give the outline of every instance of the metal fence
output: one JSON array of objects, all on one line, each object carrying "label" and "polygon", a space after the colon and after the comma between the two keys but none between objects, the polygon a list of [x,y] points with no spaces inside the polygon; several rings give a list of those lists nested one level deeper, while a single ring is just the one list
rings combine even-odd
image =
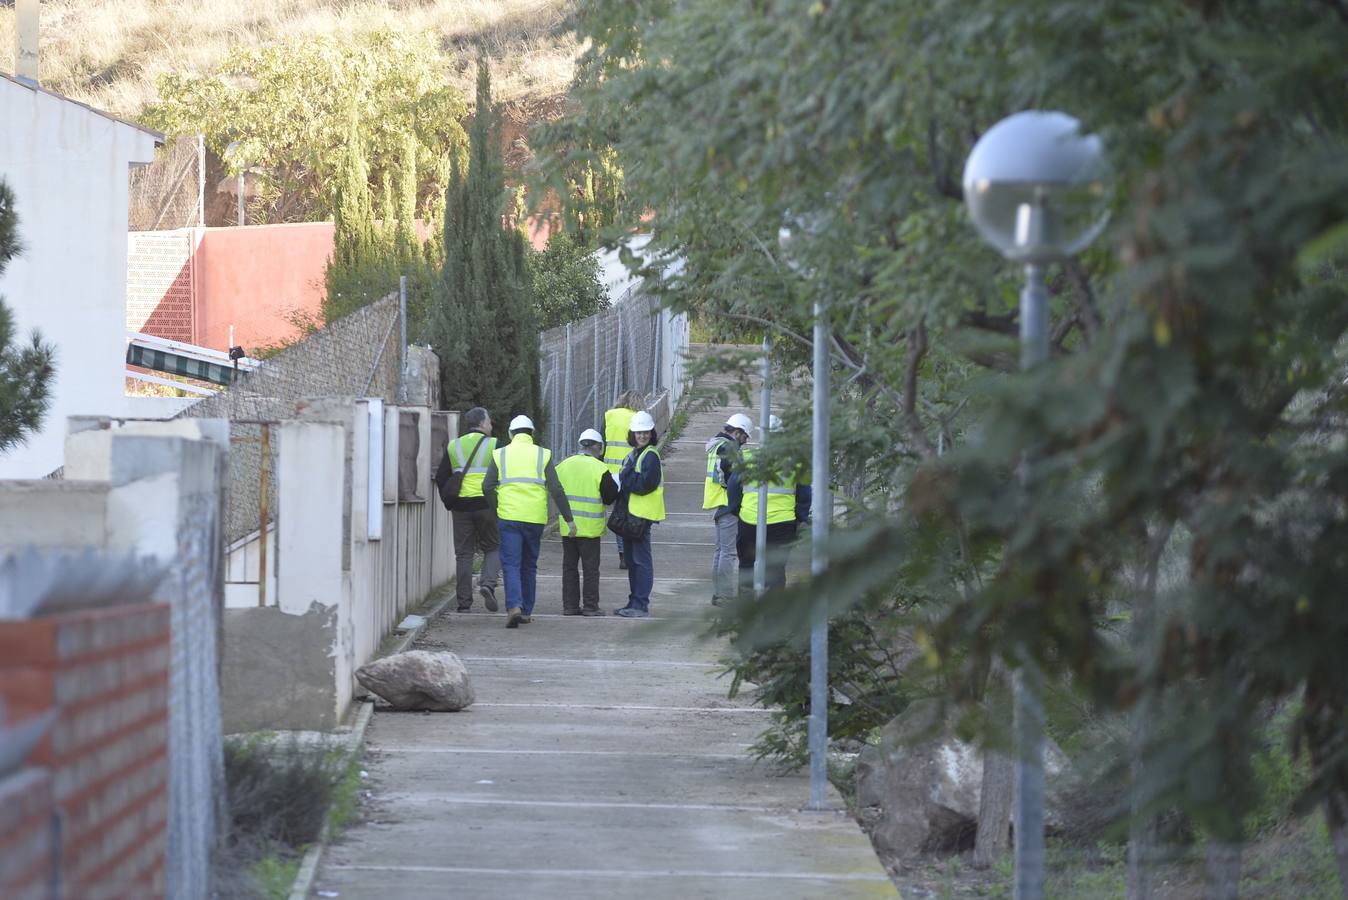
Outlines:
[{"label": "metal fence", "polygon": [[609,309],[588,318],[551,329],[540,336],[540,358],[543,400],[547,413],[547,445],[564,454],[572,448],[585,428],[603,429],[603,414],[623,391],[634,390],[646,395],[648,405],[668,391],[670,410],[678,403],[684,387],[684,358],[688,343],[688,316],[661,309],[658,297],[643,292],[639,285],[628,290]]},{"label": "metal fence", "polygon": [[152,164],[132,168],[130,176],[128,198],[129,208],[129,231],[167,230],[204,225],[206,212],[206,153],[203,138],[199,135],[180,138],[163,147]]},{"label": "metal fence", "polygon": [[229,502],[225,523],[227,545],[259,530],[260,498],[267,497],[269,520],[275,523],[280,490],[275,463],[276,447],[271,448],[268,489],[263,490],[262,422],[294,419],[298,402],[308,398],[329,396],[380,397],[391,403],[397,402],[400,364],[398,342],[399,305],[396,295],[374,302],[333,323],[266,360],[256,371],[241,375],[228,390],[186,408],[178,417],[226,418],[232,421],[231,436]]}]

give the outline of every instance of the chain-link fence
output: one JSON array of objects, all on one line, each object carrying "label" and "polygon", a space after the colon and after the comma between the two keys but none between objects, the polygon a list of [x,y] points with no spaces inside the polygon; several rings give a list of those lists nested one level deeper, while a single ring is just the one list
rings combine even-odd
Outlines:
[{"label": "chain-link fence", "polygon": [[165,146],[152,164],[133,168],[130,175],[129,200],[129,231],[169,230],[203,225],[205,218],[206,155],[202,136],[181,137]]},{"label": "chain-link fence", "polygon": [[[229,389],[186,408],[179,417],[225,418],[231,420],[229,501],[225,524],[227,546],[260,529],[263,465],[263,423],[295,418],[298,402],[313,397],[379,397],[396,404],[399,382],[399,302],[395,294],[364,307],[322,329],[265,361],[256,371],[240,375]],[[270,436],[269,481],[267,492],[267,521],[275,523],[280,485],[277,479],[277,447],[274,430]]]},{"label": "chain-link fence", "polygon": [[608,309],[594,316],[546,331],[541,335],[540,354],[543,399],[547,412],[547,445],[562,454],[569,452],[585,428],[603,429],[603,413],[621,393],[632,389],[645,395],[649,404],[668,391],[671,411],[682,395],[684,357],[688,342],[688,316],[660,309],[659,299],[635,286]]}]

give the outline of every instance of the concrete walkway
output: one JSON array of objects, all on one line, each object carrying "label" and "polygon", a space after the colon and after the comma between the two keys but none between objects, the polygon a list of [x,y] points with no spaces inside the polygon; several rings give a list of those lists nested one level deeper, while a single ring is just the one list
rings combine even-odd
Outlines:
[{"label": "concrete walkway", "polygon": [[[767,722],[767,714],[744,697],[726,700],[727,679],[717,677],[724,644],[699,636],[709,601],[710,525],[700,507],[705,456],[700,447],[725,417],[719,411],[696,414],[664,458],[668,520],[654,530],[656,579],[651,619],[561,617],[559,540],[546,540],[540,564],[539,599],[533,623],[508,631],[499,613],[446,614],[433,624],[420,646],[457,652],[473,674],[478,700],[468,711],[454,714],[376,713],[367,734],[373,800],[364,822],[351,827],[326,855],[314,889],[347,898],[738,898],[895,897],[896,892],[861,830],[845,812],[803,812],[809,786],[803,774],[780,776],[745,751]],[[605,540],[601,585],[605,611],[625,605],[628,586],[609,538]]]}]

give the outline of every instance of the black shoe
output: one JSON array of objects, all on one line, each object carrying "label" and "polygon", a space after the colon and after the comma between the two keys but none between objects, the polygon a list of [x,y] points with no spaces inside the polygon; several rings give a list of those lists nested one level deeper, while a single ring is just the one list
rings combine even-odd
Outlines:
[{"label": "black shoe", "polygon": [[575,609],[564,609],[562,615],[565,616],[579,616],[583,614],[581,609],[577,608]]},{"label": "black shoe", "polygon": [[620,552],[618,555],[619,567],[620,570],[626,570],[628,567],[625,558],[624,554]]},{"label": "black shoe", "polygon": [[480,585],[478,590],[483,599],[484,605],[488,611],[493,612],[498,611],[498,604],[493,587],[485,585]]},{"label": "black shoe", "polygon": [[602,609],[595,607],[597,608],[585,608],[580,611],[580,615],[587,617],[601,617],[605,615],[605,613]]},{"label": "black shoe", "polygon": [[471,602],[468,604],[461,604],[457,606],[456,611],[460,613],[466,613],[471,611],[472,607]]}]

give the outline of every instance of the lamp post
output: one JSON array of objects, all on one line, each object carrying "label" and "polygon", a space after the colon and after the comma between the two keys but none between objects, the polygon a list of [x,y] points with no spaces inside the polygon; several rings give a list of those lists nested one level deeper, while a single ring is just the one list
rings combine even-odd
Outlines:
[{"label": "lamp post", "polygon": [[[812,461],[813,501],[811,539],[811,575],[817,579],[828,567],[827,545],[832,508],[829,465],[830,382],[829,363],[830,325],[825,301],[817,293],[814,305],[813,360]],[[827,770],[828,632],[829,603],[826,593],[821,589],[816,592],[811,621],[810,646],[810,714],[808,722],[808,744],[810,759],[810,810],[826,809]],[[789,213],[778,235],[779,248],[793,269],[800,271],[798,243],[801,235],[814,238],[822,231],[823,221],[819,215],[792,217]]]},{"label": "lamp post", "polygon": [[[1023,111],[1003,119],[986,132],[972,149],[963,174],[964,199],[978,233],[1011,261],[1024,264],[1025,285],[1020,298],[1021,369],[1028,370],[1048,360],[1048,316],[1044,272],[1047,263],[1079,253],[1101,233],[1108,219],[1103,146],[1098,136],[1081,134],[1078,120],[1061,112]],[[1042,676],[1030,653],[1022,648],[1022,664],[1013,677],[1014,734],[1017,748],[1014,863],[1016,900],[1039,900],[1043,894],[1044,838],[1043,803],[1044,792]],[[1023,463],[1020,475],[1022,485],[1028,485],[1029,465]]]},{"label": "lamp post", "polygon": [[[757,523],[755,527],[755,559],[753,573],[755,598],[761,597],[766,589],[767,480],[759,477],[756,496]],[[760,454],[765,447],[769,430],[771,395],[771,339],[765,335],[762,341],[759,447]]]}]

